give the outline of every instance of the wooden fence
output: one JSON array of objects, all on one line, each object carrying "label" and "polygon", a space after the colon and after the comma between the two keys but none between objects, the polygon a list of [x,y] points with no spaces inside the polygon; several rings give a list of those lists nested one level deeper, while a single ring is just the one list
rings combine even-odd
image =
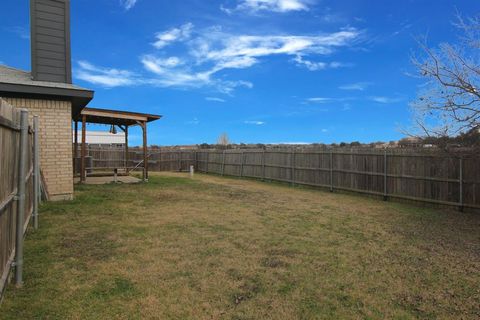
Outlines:
[{"label": "wooden fence", "polygon": [[[91,158],[91,166],[87,166],[87,170],[108,170],[116,168],[129,168],[130,170],[143,169],[143,150],[134,148],[129,148],[128,161],[125,161],[125,152],[124,148],[114,147],[116,146],[109,147],[88,146],[87,151],[87,156]],[[195,165],[195,156],[194,152],[190,150],[180,151],[170,151],[166,152],[158,149],[149,149],[147,156],[149,169],[151,171],[180,171],[187,170],[190,165]]]},{"label": "wooden fence", "polygon": [[[38,210],[39,178],[38,145],[38,132],[34,134],[34,130],[28,125],[28,111],[12,107],[0,98],[0,233],[0,298],[4,290],[9,278],[11,267],[16,266],[15,280],[18,285],[22,284],[23,248],[23,238],[31,217],[33,216],[37,227]],[[38,117],[33,121],[38,128]]]},{"label": "wooden fence", "polygon": [[432,153],[411,153],[388,151],[360,151],[356,152],[324,151],[313,152],[303,151],[275,151],[251,150],[249,151],[223,151],[197,152],[197,170],[202,172],[287,182],[293,184],[326,187],[332,191],[336,189],[379,195],[385,198],[397,198],[462,207],[480,208],[480,158],[460,158]]},{"label": "wooden fence", "polygon": [[[333,151],[263,150],[202,150],[162,151],[153,149],[149,153],[149,166],[151,171],[186,171],[191,164],[200,172],[284,182],[301,185],[324,187],[334,190],[347,190],[381,196],[385,198],[398,198],[447,205],[480,209],[480,157],[456,157],[434,152],[414,152],[410,150],[352,150],[347,152],[340,150]],[[110,151],[98,149],[92,153],[94,166],[105,164],[112,165]],[[131,165],[141,160],[141,153],[130,152]],[[121,165],[123,156],[119,150],[115,161]]]}]

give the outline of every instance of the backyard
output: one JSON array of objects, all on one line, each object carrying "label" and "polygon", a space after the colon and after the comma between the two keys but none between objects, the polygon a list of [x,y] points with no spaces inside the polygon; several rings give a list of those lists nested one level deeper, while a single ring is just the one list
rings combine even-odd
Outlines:
[{"label": "backyard", "polygon": [[197,174],[193,180],[186,175],[173,173],[152,173],[148,184],[125,185],[77,186],[74,201],[44,204],[41,209],[40,230],[27,233],[25,248],[25,284],[19,290],[10,285],[0,309],[0,319],[334,319],[340,318],[388,319],[444,319],[449,318],[478,319],[480,315],[480,215],[442,209],[430,209],[349,194],[343,194],[277,184]]}]

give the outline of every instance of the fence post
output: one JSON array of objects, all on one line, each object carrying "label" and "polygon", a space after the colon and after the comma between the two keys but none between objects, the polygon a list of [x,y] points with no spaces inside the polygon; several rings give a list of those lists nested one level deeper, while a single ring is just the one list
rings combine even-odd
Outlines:
[{"label": "fence post", "polygon": [[245,153],[242,149],[241,158],[241,168],[240,177],[244,177],[243,176],[244,167]]},{"label": "fence post", "polygon": [[387,151],[385,148],[384,153],[384,191],[383,200],[386,201],[387,201],[388,192],[387,185]]},{"label": "fence post", "polygon": [[463,193],[463,159],[462,155],[459,159],[459,211],[462,212],[463,212],[464,208]]},{"label": "fence post", "polygon": [[296,153],[295,150],[291,152],[291,186],[293,187],[295,184],[295,157]]},{"label": "fence post", "polygon": [[37,230],[38,228],[38,214],[39,192],[40,188],[39,187],[40,176],[39,157],[39,120],[38,116],[33,116],[33,128],[34,132],[33,141],[34,148],[33,167],[33,215],[34,229]]},{"label": "fence post", "polygon": [[181,158],[182,154],[181,151],[179,151],[177,152],[178,156],[178,171],[181,172],[182,170],[182,162]]},{"label": "fence post", "polygon": [[87,153],[86,146],[86,115],[82,115],[82,135],[81,156],[80,182],[85,184],[86,180],[86,167],[85,158]]},{"label": "fence post", "polygon": [[20,128],[20,138],[19,151],[20,153],[18,167],[18,182],[16,200],[18,201],[17,205],[16,234],[15,259],[15,282],[17,286],[22,286],[23,282],[23,243],[25,212],[25,204],[26,196],[25,198],[26,180],[26,170],[28,147],[28,111],[25,109],[21,109]]},{"label": "fence post", "polygon": [[333,151],[330,151],[330,192],[333,192]]},{"label": "fence post", "polygon": [[197,151],[195,149],[194,152],[194,164],[193,164],[197,171],[200,172],[199,168],[198,163]]},{"label": "fence post", "polygon": [[223,177],[225,169],[225,164],[226,150],[223,150],[222,166],[221,176],[222,175]]},{"label": "fence post", "polygon": [[262,181],[265,181],[265,149],[263,149],[262,154]]},{"label": "fence post", "polygon": [[205,171],[208,175],[209,169],[210,155],[210,151],[207,151],[207,155],[206,166],[206,171]]}]

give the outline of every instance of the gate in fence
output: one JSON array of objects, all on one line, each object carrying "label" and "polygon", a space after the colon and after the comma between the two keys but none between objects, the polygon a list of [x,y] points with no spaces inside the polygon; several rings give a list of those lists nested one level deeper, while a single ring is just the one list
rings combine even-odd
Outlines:
[{"label": "gate in fence", "polygon": [[9,280],[10,271],[14,268],[15,272],[15,283],[20,287],[23,282],[23,239],[29,223],[33,216],[34,229],[38,227],[38,205],[40,200],[40,173],[39,160],[38,117],[32,117],[33,127],[29,125],[29,115],[27,109],[19,109],[12,106],[0,99],[0,234],[0,298],[3,293]]}]

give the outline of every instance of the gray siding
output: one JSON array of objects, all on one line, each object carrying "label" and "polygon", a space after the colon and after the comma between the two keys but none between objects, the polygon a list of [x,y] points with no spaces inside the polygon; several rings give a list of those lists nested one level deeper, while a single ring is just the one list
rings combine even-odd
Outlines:
[{"label": "gray siding", "polygon": [[34,80],[67,83],[72,83],[71,74],[70,35],[70,0],[31,0],[31,39],[32,61],[32,74]]}]

